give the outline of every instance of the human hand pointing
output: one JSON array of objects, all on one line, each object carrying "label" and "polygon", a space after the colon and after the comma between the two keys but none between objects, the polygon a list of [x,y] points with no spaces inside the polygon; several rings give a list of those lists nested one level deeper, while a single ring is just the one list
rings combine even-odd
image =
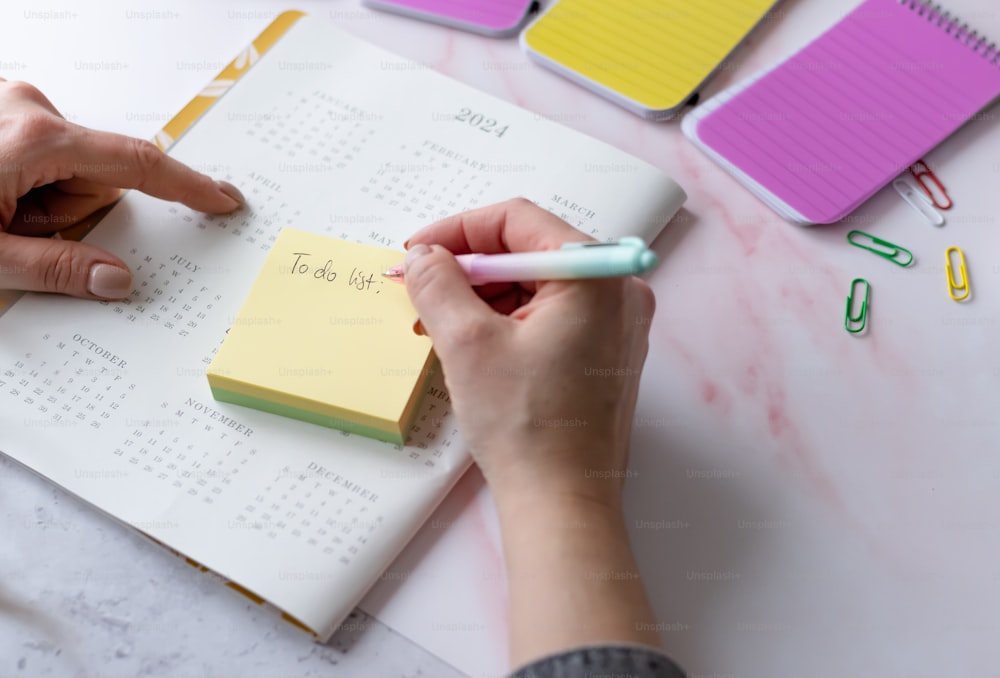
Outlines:
[{"label": "human hand pointing", "polygon": [[131,273],[122,259],[89,244],[48,237],[72,226],[95,211],[117,200],[123,189],[133,188],[159,198],[180,202],[196,210],[211,213],[228,213],[242,205],[243,197],[233,185],[214,180],[167,156],[149,141],[89,129],[66,121],[40,91],[27,83],[0,80],[0,289],[43,291],[94,299],[119,299],[131,292]]}]

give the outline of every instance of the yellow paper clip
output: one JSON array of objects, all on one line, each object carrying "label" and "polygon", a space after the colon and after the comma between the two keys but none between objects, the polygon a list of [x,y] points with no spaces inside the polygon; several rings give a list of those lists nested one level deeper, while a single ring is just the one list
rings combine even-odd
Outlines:
[{"label": "yellow paper clip", "polygon": [[[946,268],[948,279],[949,294],[953,300],[958,301],[966,300],[970,295],[971,291],[967,272],[966,263],[963,251],[957,247],[951,247],[946,250]],[[959,279],[955,278],[952,262],[952,253],[957,253],[959,265]]]},{"label": "yellow paper clip", "polygon": [[[850,291],[847,298],[844,327],[849,333],[856,334],[861,333],[865,328],[867,324],[867,320],[870,292],[870,285],[867,280],[861,278],[857,278],[852,281]],[[852,314],[852,308],[854,304],[855,289],[860,283],[863,287],[864,291],[864,297],[856,314]]]}]

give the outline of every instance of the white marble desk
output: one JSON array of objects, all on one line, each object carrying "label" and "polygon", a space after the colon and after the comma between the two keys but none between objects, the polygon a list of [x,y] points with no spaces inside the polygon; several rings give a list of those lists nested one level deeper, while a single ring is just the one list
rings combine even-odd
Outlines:
[{"label": "white marble desk", "polygon": [[[0,76],[33,81],[75,122],[148,137],[284,8],[300,8],[485,90],[633,153],[674,176],[691,195],[686,208],[655,244],[666,263],[651,279],[659,302],[635,432],[628,515],[668,649],[694,676],[723,678],[998,676],[994,645],[1000,625],[1000,526],[994,510],[1000,488],[1000,354],[994,349],[1000,336],[999,129],[996,112],[985,113],[928,157],[957,202],[944,231],[925,226],[892,192],[881,193],[844,224],[807,230],[785,224],[685,141],[676,123],[650,124],[528,63],[513,40],[495,41],[364,10],[356,0],[138,3],[9,3],[0,10]],[[131,676],[451,676],[458,672],[361,613],[327,646],[316,646],[300,633],[19,467],[0,461],[0,591],[24,613],[0,617],[0,676],[72,675]],[[707,95],[786,55],[837,20],[854,1],[788,0],[706,90]],[[844,233],[858,225],[915,251],[918,267],[904,272],[844,245]],[[872,280],[871,331],[858,339],[842,329],[847,284],[856,275]],[[966,249],[974,291],[971,303],[957,305],[945,293],[943,251],[952,244]],[[993,38],[1000,38],[1000,13],[994,0],[954,0],[947,4]]]}]

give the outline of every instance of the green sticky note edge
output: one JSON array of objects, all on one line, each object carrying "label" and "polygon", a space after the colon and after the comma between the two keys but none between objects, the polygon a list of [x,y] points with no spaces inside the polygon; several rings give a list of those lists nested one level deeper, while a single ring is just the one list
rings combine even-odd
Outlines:
[{"label": "green sticky note edge", "polygon": [[[402,432],[389,431],[362,425],[352,421],[282,404],[217,387],[211,385],[211,390],[215,400],[239,405],[306,422],[363,436],[385,442],[401,445],[405,442]],[[409,430],[411,422],[406,422],[403,431]],[[418,406],[411,408],[415,416]]]}]

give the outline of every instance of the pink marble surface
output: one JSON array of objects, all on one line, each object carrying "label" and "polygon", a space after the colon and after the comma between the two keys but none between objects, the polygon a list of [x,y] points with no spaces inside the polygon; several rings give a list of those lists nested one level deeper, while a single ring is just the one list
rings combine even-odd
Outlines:
[{"label": "pink marble surface", "polygon": [[[689,203],[654,245],[666,263],[651,279],[659,303],[636,422],[628,502],[629,522],[668,650],[695,676],[991,675],[994,670],[989,640],[1000,622],[996,536],[1000,527],[989,510],[1000,481],[1000,463],[990,457],[1000,441],[993,409],[1000,386],[1000,359],[987,348],[997,334],[1000,262],[997,233],[1000,126],[988,110],[927,158],[956,200],[946,228],[936,230],[919,219],[891,190],[883,191],[842,224],[805,230],[785,223],[683,139],[676,124],[649,124],[525,62],[512,45],[490,44],[442,35],[441,54],[414,53],[415,58],[646,159],[677,179],[690,194]],[[454,495],[442,509],[439,528],[433,520],[394,571],[413,566],[424,591],[473,591],[488,584],[498,562],[497,543],[485,539],[490,504]],[[788,2],[780,7],[706,90],[708,95],[789,54],[838,19],[853,3]],[[908,246],[918,261],[905,271],[843,242],[854,227]],[[842,329],[849,280],[859,275],[873,283],[869,333],[855,338]],[[956,304],[946,293],[944,250],[953,244],[965,248],[974,292],[968,304]],[[949,2],[950,7],[989,35],[1000,36],[1000,16],[992,2]],[[496,652],[502,635],[490,601],[480,603],[485,627],[479,658]],[[466,506],[457,523],[450,516],[461,503]],[[488,673],[492,667],[482,658],[477,670]]]},{"label": "pink marble surface", "polygon": [[[1000,524],[992,511],[1000,485],[1000,434],[994,409],[1000,400],[1000,357],[992,349],[1000,330],[999,125],[996,112],[985,112],[927,157],[956,202],[943,230],[922,222],[891,190],[881,192],[843,224],[805,229],[786,224],[682,138],[677,123],[648,123],[528,62],[514,40],[495,41],[364,9],[355,1],[126,3],[56,4],[37,10],[25,3],[0,8],[0,76],[34,81],[75,121],[148,137],[276,14],[289,7],[303,8],[390,49],[639,156],[676,178],[689,193],[689,203],[654,245],[666,263],[651,277],[659,305],[636,420],[627,513],[642,569],[650,588],[667,649],[694,677],[997,676],[993,640],[1000,627]],[[391,623],[426,609],[426,626],[407,633],[469,674],[492,677],[503,669],[503,577],[492,509],[474,471],[460,485],[363,605]],[[782,4],[704,91],[709,95],[792,52],[857,4],[849,1],[792,0]],[[917,258],[907,271],[845,244],[844,235],[854,227],[907,246]],[[844,302],[851,279],[862,275],[873,284],[869,332],[858,338],[843,331]],[[965,249],[973,291],[971,301],[960,305],[947,297],[943,251],[952,244]],[[951,0],[947,5],[992,37],[1000,39],[1000,13],[994,0]],[[460,600],[446,619],[434,618],[434,597]],[[225,666],[206,648],[190,666]],[[53,537],[59,549],[72,548],[77,535],[71,529]],[[73,19],[31,18],[26,12],[65,10]],[[264,641],[248,632],[237,641],[220,634],[218,644]],[[27,557],[5,561],[5,569],[35,567]]]}]

